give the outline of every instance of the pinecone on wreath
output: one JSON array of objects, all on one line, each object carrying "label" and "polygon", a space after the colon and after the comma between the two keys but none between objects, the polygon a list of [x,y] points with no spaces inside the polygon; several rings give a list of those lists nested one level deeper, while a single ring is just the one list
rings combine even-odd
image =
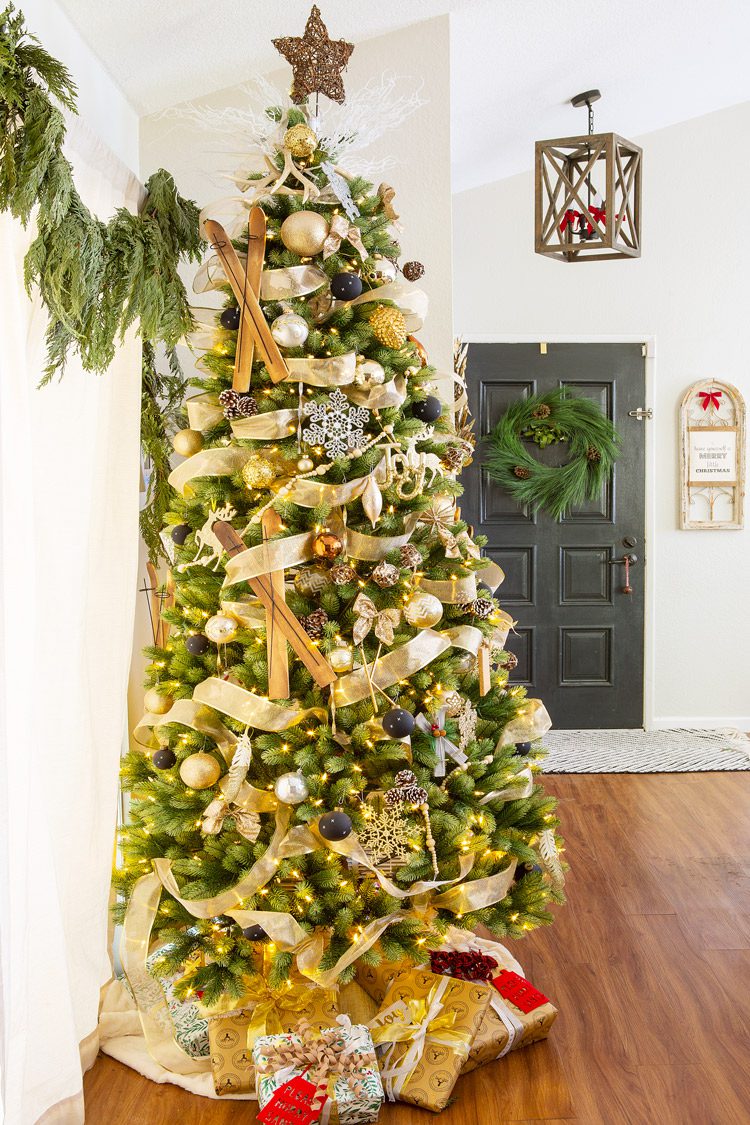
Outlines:
[{"label": "pinecone on wreath", "polygon": [[516,465],[513,469],[513,473],[516,478],[520,480],[524,480],[529,479],[530,475],[531,475],[530,470],[522,466]]},{"label": "pinecone on wreath", "polygon": [[537,408],[532,411],[532,417],[536,419],[544,419],[549,417],[551,413],[551,409],[549,405],[545,403],[541,403]]},{"label": "pinecone on wreath", "polygon": [[300,623],[310,638],[314,640],[320,639],[323,635],[325,625],[329,619],[328,615],[324,609],[320,608],[307,615],[300,618]]},{"label": "pinecone on wreath", "polygon": [[587,449],[586,453],[586,457],[588,461],[594,463],[598,463],[601,459],[601,455],[599,451],[595,447],[590,445]]}]

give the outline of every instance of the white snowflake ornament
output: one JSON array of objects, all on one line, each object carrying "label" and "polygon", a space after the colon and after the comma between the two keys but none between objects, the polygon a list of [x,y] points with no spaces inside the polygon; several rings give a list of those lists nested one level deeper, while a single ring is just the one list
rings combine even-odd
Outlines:
[{"label": "white snowflake ornament", "polygon": [[304,410],[312,422],[302,432],[303,439],[311,445],[321,446],[329,457],[333,459],[346,456],[364,443],[364,427],[369,423],[370,411],[365,408],[352,405],[343,393],[337,388],[330,392],[326,403],[305,403]]}]

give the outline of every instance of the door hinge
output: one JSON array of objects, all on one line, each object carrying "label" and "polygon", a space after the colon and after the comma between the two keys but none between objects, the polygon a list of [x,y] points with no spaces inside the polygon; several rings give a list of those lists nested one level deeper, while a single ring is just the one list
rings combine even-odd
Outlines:
[{"label": "door hinge", "polygon": [[639,420],[649,420],[653,419],[653,410],[650,408],[637,408],[628,412],[628,415]]}]

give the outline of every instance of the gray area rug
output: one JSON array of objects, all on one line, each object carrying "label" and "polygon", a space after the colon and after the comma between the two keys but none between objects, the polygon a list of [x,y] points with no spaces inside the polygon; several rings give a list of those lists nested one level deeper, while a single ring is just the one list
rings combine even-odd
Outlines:
[{"label": "gray area rug", "polygon": [[750,740],[739,731],[724,729],[715,730],[683,729],[648,731],[637,729],[552,730],[540,742],[548,752],[543,765],[544,774],[587,773],[641,773],[666,772],[750,771]]}]

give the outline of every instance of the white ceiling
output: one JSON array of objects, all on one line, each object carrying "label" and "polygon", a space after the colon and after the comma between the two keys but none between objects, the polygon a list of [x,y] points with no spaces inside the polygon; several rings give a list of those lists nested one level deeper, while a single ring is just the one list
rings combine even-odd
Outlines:
[{"label": "white ceiling", "polygon": [[[372,5],[343,0],[318,0],[331,37],[360,41],[451,12],[453,189],[458,191],[529,169],[535,140],[586,131],[585,110],[574,110],[566,103],[573,94],[598,85],[605,96],[597,106],[596,127],[634,136],[750,99],[750,6],[746,0],[412,0],[380,0]],[[209,0],[161,0],[60,0],[63,7],[139,113],[145,115],[278,68],[282,60],[269,41],[277,35],[301,35],[310,6],[309,0]],[[431,61],[414,56],[414,76]]]}]

